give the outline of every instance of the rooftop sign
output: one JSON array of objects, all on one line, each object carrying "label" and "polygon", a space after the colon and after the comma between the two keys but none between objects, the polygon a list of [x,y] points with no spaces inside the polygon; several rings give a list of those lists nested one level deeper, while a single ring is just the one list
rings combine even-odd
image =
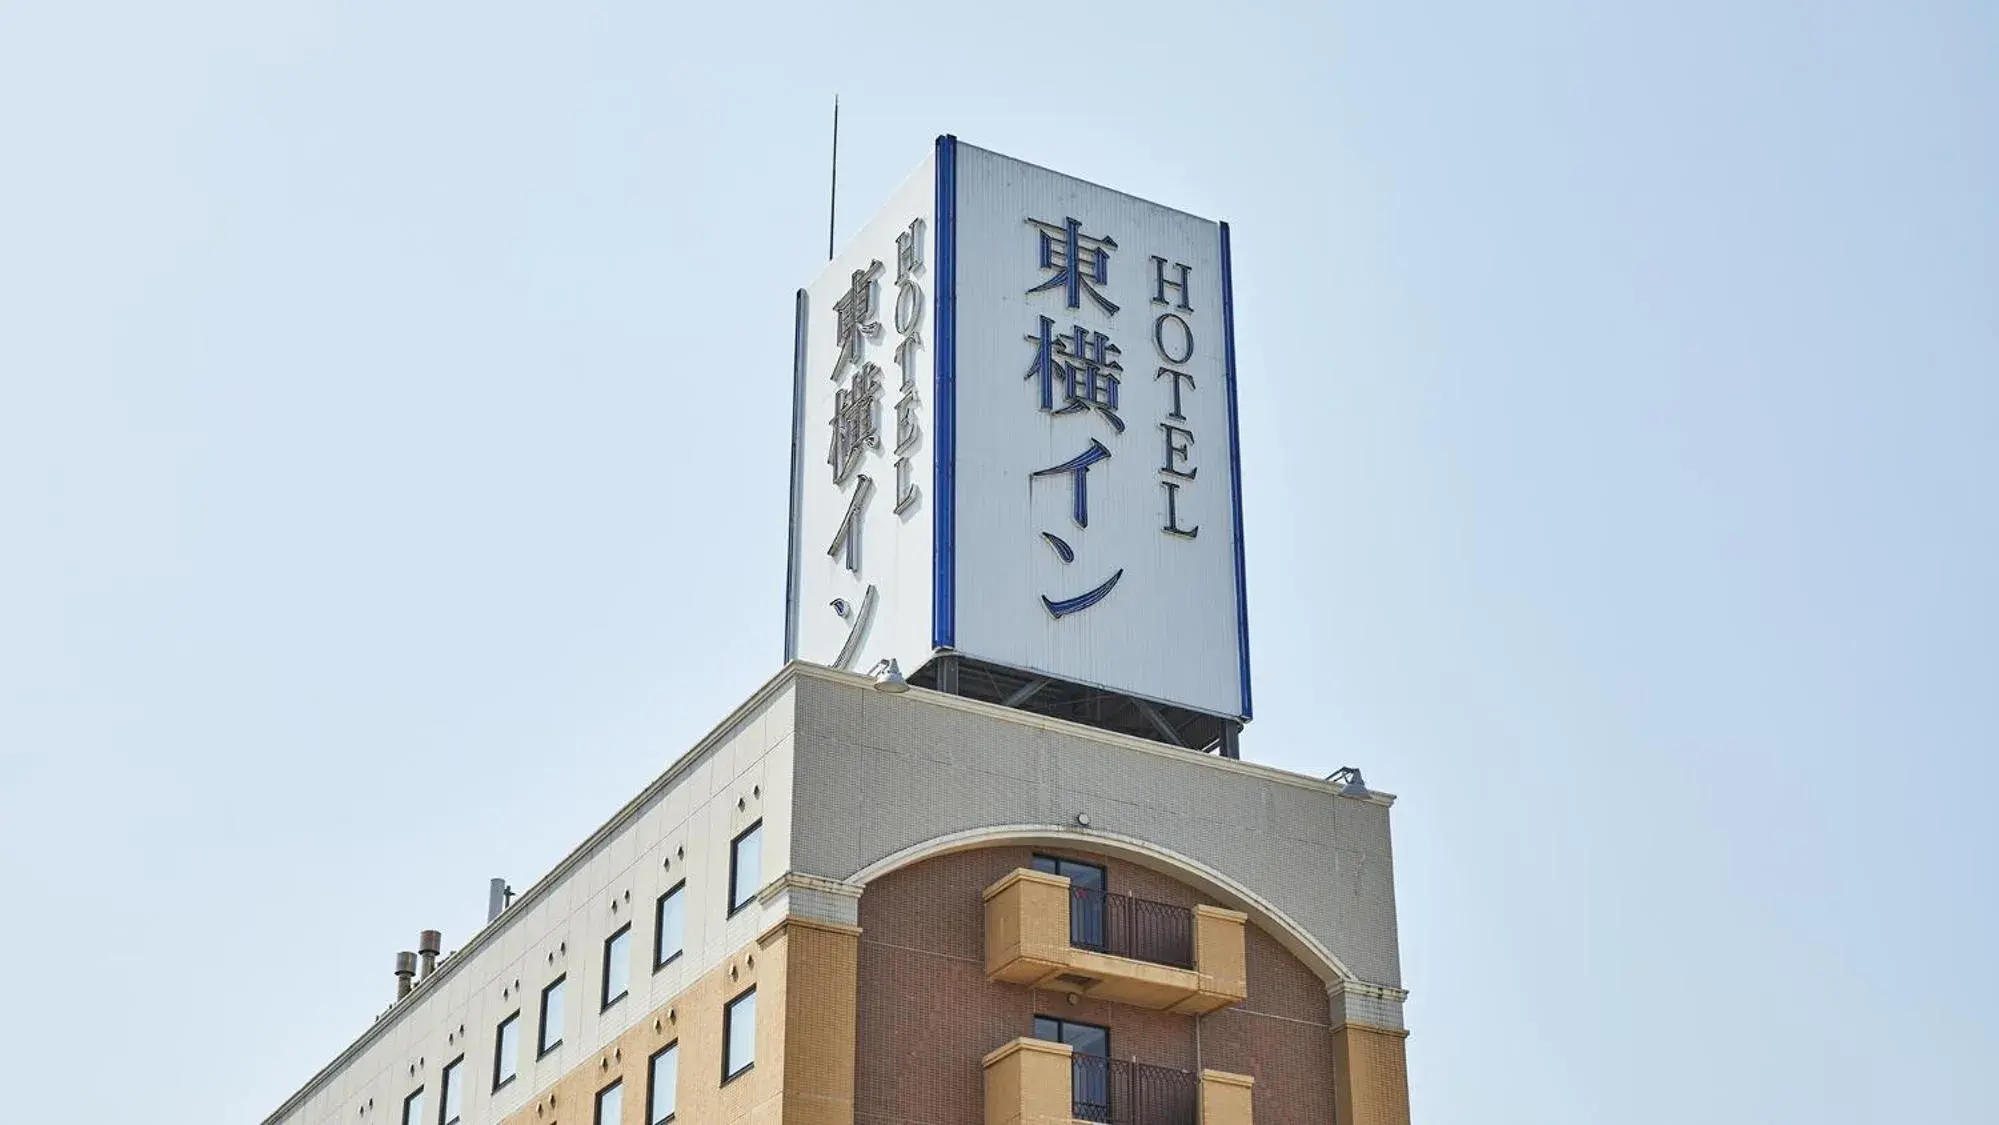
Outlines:
[{"label": "rooftop sign", "polygon": [[909,673],[947,653],[1232,719],[1251,715],[1227,227],[946,138],[798,299],[786,656],[859,671],[892,657]]}]

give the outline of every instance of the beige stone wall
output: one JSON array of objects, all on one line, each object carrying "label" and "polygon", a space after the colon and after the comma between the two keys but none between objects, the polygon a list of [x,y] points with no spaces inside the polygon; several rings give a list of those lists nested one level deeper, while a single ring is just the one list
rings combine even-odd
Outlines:
[{"label": "beige stone wall", "polygon": [[[624,1083],[620,1125],[644,1125],[651,1055],[670,1044],[679,1043],[676,1107],[678,1120],[720,1125],[851,1125],[853,1119],[854,1031],[857,933],[853,928],[791,918],[738,950],[670,1001],[645,1015],[588,1061],[537,1093],[503,1125],[593,1125],[597,1094],[617,1080]],[[757,992],[756,1065],[723,1085],[723,1014],[726,1003],[754,986]]]},{"label": "beige stone wall", "polygon": [[1199,1116],[1200,1125],[1252,1125],[1253,1080],[1245,1076],[1205,1069],[1202,1074]]},{"label": "beige stone wall", "polygon": [[1349,1024],[1335,1030],[1333,1034],[1340,1125],[1408,1125],[1410,1119],[1405,1050],[1406,1032]]},{"label": "beige stone wall", "polygon": [[787,935],[784,1040],[784,1125],[852,1125],[854,1113],[856,1006],[858,991],[858,929],[792,920]]},{"label": "beige stone wall", "polygon": [[982,1059],[985,1077],[985,1125],[1068,1125],[1072,1119],[1070,1071],[1072,1050],[1068,1046],[1027,1038],[1015,1038]]}]

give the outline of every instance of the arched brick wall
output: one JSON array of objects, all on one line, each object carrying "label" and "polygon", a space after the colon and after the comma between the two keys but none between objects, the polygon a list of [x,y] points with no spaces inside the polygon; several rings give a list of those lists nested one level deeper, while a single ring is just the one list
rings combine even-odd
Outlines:
[{"label": "arched brick wall", "polygon": [[985,980],[982,890],[1016,868],[1028,866],[1036,849],[1104,865],[1111,890],[1186,907],[1204,901],[1198,892],[1158,871],[1074,848],[1003,846],[941,855],[880,876],[861,896],[856,1058],[856,1125],[984,1125],[982,1057],[1013,1038],[1030,1035],[1036,1013],[1109,1026],[1114,1057],[1181,1069],[1209,1068],[1254,1076],[1254,1115],[1257,1125],[1323,1125],[1333,1120],[1334,1058],[1327,996],[1323,982],[1291,952],[1252,924],[1245,931],[1248,997],[1243,1003],[1199,1019],[1088,1000],[1071,1005],[1064,994]]}]

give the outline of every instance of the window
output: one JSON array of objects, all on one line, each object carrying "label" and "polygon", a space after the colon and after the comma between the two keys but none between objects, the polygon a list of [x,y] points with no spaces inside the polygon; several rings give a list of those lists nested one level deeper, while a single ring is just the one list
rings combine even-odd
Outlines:
[{"label": "window", "polygon": [[1036,854],[1031,862],[1035,870],[1068,878],[1071,884],[1070,911],[1071,943],[1079,948],[1100,951],[1107,951],[1105,919],[1106,905],[1104,894],[1108,882],[1104,866],[1052,856]]},{"label": "window", "polygon": [[1108,1058],[1108,1028],[1037,1015],[1034,1020],[1034,1038],[1069,1044],[1072,1049],[1072,1070],[1071,1083],[1073,1116],[1081,1121],[1113,1121],[1112,1088]]},{"label": "window", "polygon": [[1034,870],[1068,878],[1074,887],[1097,891],[1105,891],[1107,883],[1105,868],[1099,865],[1053,856],[1036,854],[1031,862]]},{"label": "window", "polygon": [[595,1111],[595,1125],[619,1125],[621,1117],[622,1091],[622,1080],[614,1082],[597,1093]]},{"label": "window", "polygon": [[684,949],[684,895],[685,885],[684,880],[661,896],[656,906],[655,969],[662,967],[678,957]]},{"label": "window", "polygon": [[402,1125],[424,1125],[422,1105],[424,1091],[420,1086],[417,1090],[407,1096],[403,1104]]},{"label": "window", "polygon": [[493,1090],[497,1090],[514,1080],[518,1072],[518,1037],[520,1012],[516,1011],[504,1019],[498,1026],[496,1035]]},{"label": "window", "polygon": [[731,851],[729,913],[733,915],[752,901],[761,885],[761,823],[759,820],[732,840]]},{"label": "window", "polygon": [[460,1055],[442,1070],[439,1125],[456,1125],[461,1119],[462,1083],[461,1079],[464,1056]]},{"label": "window", "polygon": [[538,1055],[545,1055],[562,1044],[563,996],[566,974],[551,983],[541,992]]},{"label": "window", "polygon": [[605,940],[601,1006],[606,1009],[624,998],[629,990],[630,964],[630,923]]},{"label": "window", "polygon": [[728,1002],[725,1009],[724,1032],[723,1084],[753,1067],[755,1047],[756,999],[754,986]]},{"label": "window", "polygon": [[677,1073],[677,1043],[669,1045],[650,1057],[646,1120],[647,1125],[660,1125],[673,1119],[676,1111]]},{"label": "window", "polygon": [[1038,1015],[1034,1019],[1034,1039],[1069,1044],[1076,1054],[1108,1057],[1108,1028]]}]

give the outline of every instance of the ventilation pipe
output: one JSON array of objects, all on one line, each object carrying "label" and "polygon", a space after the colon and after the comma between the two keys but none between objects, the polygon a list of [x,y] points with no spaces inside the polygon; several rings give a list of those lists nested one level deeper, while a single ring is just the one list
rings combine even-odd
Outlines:
[{"label": "ventilation pipe", "polygon": [[511,889],[504,878],[494,878],[489,881],[488,923],[494,922],[508,906],[512,895]]},{"label": "ventilation pipe", "polygon": [[416,954],[405,951],[395,954],[395,975],[397,979],[397,987],[396,996],[399,1001],[411,992],[416,971]]},{"label": "ventilation pipe", "polygon": [[421,975],[419,979],[427,979],[435,969],[441,947],[441,932],[434,930],[422,930],[419,936],[419,953],[421,957]]}]

